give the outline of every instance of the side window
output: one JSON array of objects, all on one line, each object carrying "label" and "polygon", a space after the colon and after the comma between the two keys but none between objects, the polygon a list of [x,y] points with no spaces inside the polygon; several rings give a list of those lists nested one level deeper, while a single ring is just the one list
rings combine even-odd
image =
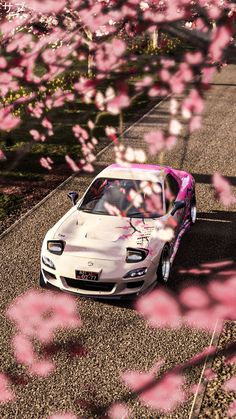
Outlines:
[{"label": "side window", "polygon": [[165,195],[166,205],[166,209],[167,213],[172,205],[172,204],[175,200],[177,196],[179,191],[179,187],[178,182],[174,179],[172,175],[168,174],[165,179]]}]

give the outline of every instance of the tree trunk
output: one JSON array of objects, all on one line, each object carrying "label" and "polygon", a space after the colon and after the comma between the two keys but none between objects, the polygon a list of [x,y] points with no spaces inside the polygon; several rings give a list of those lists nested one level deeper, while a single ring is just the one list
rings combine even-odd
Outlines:
[{"label": "tree trunk", "polygon": [[158,46],[158,29],[154,29],[154,30],[151,35],[151,45],[152,49],[156,49]]}]

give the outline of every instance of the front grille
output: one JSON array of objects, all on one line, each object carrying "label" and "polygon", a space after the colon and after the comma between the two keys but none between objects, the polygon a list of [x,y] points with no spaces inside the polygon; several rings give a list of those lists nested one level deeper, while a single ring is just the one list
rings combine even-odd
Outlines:
[{"label": "front grille", "polygon": [[64,277],[64,279],[69,287],[75,288],[88,291],[92,291],[96,292],[99,291],[108,292],[112,291],[113,288],[115,284],[114,283],[104,282],[94,282],[90,281],[80,280]]}]

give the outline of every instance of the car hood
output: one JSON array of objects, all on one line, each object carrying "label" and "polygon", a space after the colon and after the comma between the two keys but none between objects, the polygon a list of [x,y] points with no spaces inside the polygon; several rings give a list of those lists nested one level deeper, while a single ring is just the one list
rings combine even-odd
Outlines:
[{"label": "car hood", "polygon": [[157,240],[154,233],[161,225],[160,221],[149,219],[144,219],[120,217],[107,215],[98,215],[79,211],[74,206],[50,231],[50,239],[62,240],[66,243],[64,251],[77,256],[112,259],[118,259],[124,256],[127,247],[142,248],[149,249],[153,240]]}]

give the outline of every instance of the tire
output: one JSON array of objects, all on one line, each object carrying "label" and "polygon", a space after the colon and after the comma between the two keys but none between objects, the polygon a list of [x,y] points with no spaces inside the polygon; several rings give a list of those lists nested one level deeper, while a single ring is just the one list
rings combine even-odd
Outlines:
[{"label": "tire", "polygon": [[197,213],[196,200],[195,196],[194,196],[191,202],[190,209],[190,221],[191,225],[194,225],[196,223]]},{"label": "tire", "polygon": [[40,271],[40,275],[39,284],[41,288],[46,288],[46,284],[43,277],[42,273]]},{"label": "tire", "polygon": [[157,282],[162,284],[166,284],[168,281],[170,277],[171,264],[170,259],[170,248],[168,244],[165,244],[163,248],[159,263],[157,270]]}]

